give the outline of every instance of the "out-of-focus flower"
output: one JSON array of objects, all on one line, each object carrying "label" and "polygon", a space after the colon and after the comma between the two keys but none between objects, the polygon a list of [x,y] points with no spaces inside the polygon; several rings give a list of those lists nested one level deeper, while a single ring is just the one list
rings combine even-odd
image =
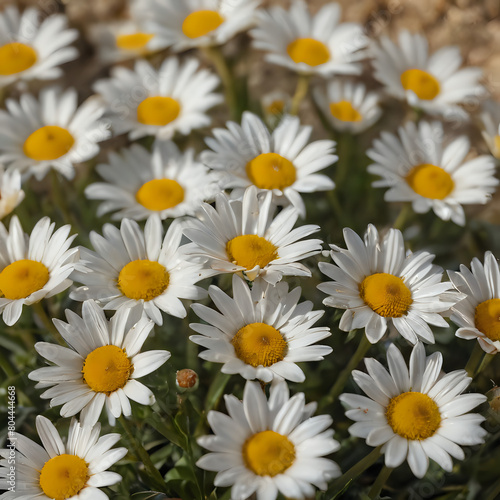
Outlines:
[{"label": "out-of-focus flower", "polygon": [[326,96],[322,91],[318,89],[314,92],[314,96],[318,105],[324,114],[331,123],[334,129],[341,131],[345,131],[357,134],[364,131],[376,122],[380,118],[382,111],[379,105],[379,95],[374,92],[368,92],[365,86],[361,83],[353,83],[349,81],[334,80],[328,84]]},{"label": "out-of-focus flower", "polygon": [[51,80],[59,77],[64,73],[58,66],[74,59],[79,55],[76,48],[69,46],[78,36],[78,31],[74,29],[67,29],[67,18],[62,14],[54,14],[40,21],[40,11],[32,7],[25,10],[21,14],[17,6],[9,5],[0,14],[0,88],[18,80],[29,80],[34,79]]},{"label": "out-of-focus flower", "polygon": [[19,102],[8,98],[6,104],[7,110],[0,110],[0,160],[10,169],[19,169],[25,178],[32,175],[40,181],[52,167],[67,178],[72,179],[75,174],[75,164],[85,161],[97,155],[99,148],[98,143],[110,137],[109,123],[102,119],[105,109],[99,98],[91,97],[78,106],[77,93],[75,89],[69,89],[63,92],[58,87],[50,87],[42,90],[38,99],[30,94],[21,95]]},{"label": "out-of-focus flower", "polygon": [[361,66],[358,62],[366,56],[363,50],[368,42],[368,38],[364,35],[362,26],[357,23],[340,23],[341,13],[341,8],[339,4],[331,2],[322,7],[313,17],[310,13],[304,0],[294,0],[289,11],[277,6],[258,11],[258,22],[257,27],[251,30],[254,47],[268,52],[265,57],[269,62],[287,67],[298,73],[305,74],[318,74],[325,77],[337,74],[361,74]]},{"label": "out-of-focus flower", "polygon": [[143,220],[156,212],[162,219],[193,215],[203,201],[211,201],[220,190],[218,183],[218,174],[210,173],[207,167],[195,159],[193,148],[182,154],[173,142],[157,140],[152,154],[139,145],[134,145],[118,153],[112,152],[109,156],[109,163],[97,165],[97,170],[106,182],[95,183],[88,186],[84,191],[88,199],[103,200],[97,211],[98,216],[114,211],[112,218],[118,220],[125,218]]},{"label": "out-of-focus flower", "polygon": [[23,200],[25,196],[24,192],[21,188],[21,173],[16,169],[5,172],[4,166],[0,164],[0,219],[11,213]]},{"label": "out-of-focus flower", "polygon": [[138,60],[133,70],[118,66],[113,68],[109,79],[100,80],[94,84],[94,88],[103,98],[107,107],[107,115],[112,120],[113,130],[116,134],[128,132],[130,139],[135,139],[148,135],[153,135],[163,139],[170,139],[176,131],[186,136],[192,130],[209,125],[211,121],[206,111],[223,100],[222,96],[213,92],[219,83],[219,78],[206,69],[199,70],[199,62],[195,59],[189,59],[182,64],[176,57],[170,57],[163,62],[157,71],[146,60]]},{"label": "out-of-focus flower", "polygon": [[458,105],[472,98],[478,99],[486,94],[486,90],[479,82],[482,75],[482,69],[475,67],[470,67],[459,69],[462,63],[459,47],[455,46],[442,47],[429,57],[428,50],[428,42],[424,36],[403,30],[399,33],[398,45],[385,36],[381,38],[379,43],[374,43],[371,49],[373,57],[374,75],[385,87],[386,92],[397,99],[406,100],[411,106],[422,109],[427,113],[443,115],[448,120],[467,119],[467,113]]}]

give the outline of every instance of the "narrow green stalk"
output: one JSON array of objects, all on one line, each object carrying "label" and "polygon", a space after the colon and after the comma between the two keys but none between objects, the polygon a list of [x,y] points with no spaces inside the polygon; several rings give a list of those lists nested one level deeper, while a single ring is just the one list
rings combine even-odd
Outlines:
[{"label": "narrow green stalk", "polygon": [[412,208],[410,203],[405,203],[401,209],[400,212],[393,225],[393,228],[403,231],[404,230],[410,216],[412,212]]},{"label": "narrow green stalk", "polygon": [[470,377],[474,377],[478,373],[478,369],[485,353],[478,342],[476,342],[472,352],[466,365],[465,369],[467,373]]},{"label": "narrow green stalk", "polygon": [[296,116],[298,113],[301,103],[306,96],[308,92],[310,77],[310,75],[300,74],[298,77],[296,89],[293,97],[292,98],[290,109],[290,114]]},{"label": "narrow green stalk", "polygon": [[9,359],[6,355],[6,351],[2,347],[0,350],[0,366],[5,373],[8,378],[13,377],[17,374],[11,363]]},{"label": "narrow green stalk", "polygon": [[339,158],[338,163],[337,161],[335,180],[337,190],[342,186],[348,174],[351,163],[354,143],[354,136],[348,132],[343,132],[338,135],[337,151]]},{"label": "narrow green stalk", "polygon": [[321,407],[324,407],[334,402],[342,392],[351,373],[358,365],[368,351],[371,345],[365,334],[363,334],[357,349],[353,356],[351,358],[348,364],[341,372],[329,393],[321,402]]},{"label": "narrow green stalk", "polygon": [[387,480],[391,474],[394,469],[388,467],[384,465],[374,483],[368,494],[368,497],[373,500],[377,498],[380,494]]},{"label": "narrow green stalk", "polygon": [[474,378],[476,377],[488,366],[495,356],[495,354],[493,354],[485,353],[485,354],[479,366],[475,372],[474,374]]},{"label": "narrow green stalk", "polygon": [[134,451],[136,458],[142,462],[148,475],[153,481],[154,487],[165,493],[167,492],[164,479],[158,469],[154,466],[148,453],[140,442],[136,439],[135,434],[126,418],[123,415],[118,418],[122,426]]},{"label": "narrow green stalk", "polygon": [[41,320],[45,327],[51,334],[54,339],[61,345],[66,346],[66,343],[49,317],[43,306],[41,301],[38,302],[31,305],[35,314],[41,319]]},{"label": "narrow green stalk", "polygon": [[339,478],[335,481],[334,486],[336,492],[342,491],[348,483],[354,480],[360,475],[367,469],[375,463],[380,456],[381,452],[381,446],[379,446],[358,462],[353,466]]},{"label": "narrow green stalk", "polygon": [[234,76],[222,52],[220,47],[212,46],[203,48],[206,55],[214,65],[219,76],[221,78],[225,93],[226,98],[226,102],[229,108],[231,116],[234,120],[239,120],[241,114],[239,110],[235,81]]}]

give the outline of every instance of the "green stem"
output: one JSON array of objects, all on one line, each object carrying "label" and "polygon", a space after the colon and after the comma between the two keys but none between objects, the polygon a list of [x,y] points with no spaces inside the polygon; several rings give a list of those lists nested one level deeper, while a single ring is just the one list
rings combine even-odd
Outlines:
[{"label": "green stem", "polygon": [[363,334],[356,351],[345,368],[341,372],[337,378],[335,383],[327,396],[322,399],[320,407],[324,407],[334,402],[342,392],[351,373],[358,365],[368,351],[371,345],[365,334]]},{"label": "green stem", "polygon": [[343,184],[348,174],[351,163],[351,159],[353,150],[353,140],[354,136],[348,132],[344,132],[340,134],[339,133],[337,150],[339,158],[337,165],[335,180],[336,184],[336,188],[339,189]]},{"label": "green stem", "polygon": [[220,47],[212,46],[203,48],[206,55],[214,65],[219,76],[221,78],[225,93],[226,98],[226,102],[229,108],[231,116],[234,119],[239,120],[241,114],[238,108],[238,101],[234,76],[222,52]]},{"label": "green stem", "polygon": [[411,204],[407,203],[405,204],[404,204],[400,211],[400,212],[393,225],[393,228],[403,231],[405,227],[412,212],[412,209]]},{"label": "green stem", "polygon": [[480,342],[476,342],[472,352],[466,365],[465,369],[467,373],[470,377],[474,377],[478,373],[478,369],[483,358],[484,352],[479,343]]},{"label": "green stem", "polygon": [[64,340],[48,315],[43,306],[41,301],[31,305],[31,306],[36,314],[41,320],[45,327],[51,334],[54,339],[62,346],[67,346]]},{"label": "green stem", "polygon": [[8,378],[13,377],[17,374],[11,363],[9,359],[6,355],[6,351],[2,347],[0,350],[0,366],[7,376]]},{"label": "green stem", "polygon": [[290,109],[290,114],[296,116],[298,113],[301,103],[306,96],[308,92],[310,77],[310,75],[300,74],[298,77],[296,89],[293,97],[292,98]]},{"label": "green stem", "polygon": [[148,475],[153,481],[154,487],[165,493],[167,492],[164,479],[158,469],[154,465],[148,453],[135,436],[136,430],[132,431],[130,424],[122,414],[119,418],[119,420],[131,444],[137,459],[142,462]]},{"label": "green stem", "polygon": [[485,354],[479,366],[475,372],[474,374],[474,378],[476,377],[488,366],[495,356],[495,354],[493,354],[485,353]]},{"label": "green stem", "polygon": [[339,478],[335,481],[334,485],[335,491],[339,492],[343,490],[349,483],[355,479],[367,469],[375,463],[379,457],[381,453],[381,446],[379,446],[358,462],[353,466]]},{"label": "green stem", "polygon": [[382,490],[387,480],[391,474],[394,469],[388,467],[384,465],[374,483],[367,496],[372,500],[377,498]]}]

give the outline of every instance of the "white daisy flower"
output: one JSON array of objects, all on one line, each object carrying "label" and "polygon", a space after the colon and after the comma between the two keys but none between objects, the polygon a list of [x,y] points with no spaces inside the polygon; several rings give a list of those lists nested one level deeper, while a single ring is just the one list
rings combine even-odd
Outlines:
[{"label": "white daisy flower", "polygon": [[500,159],[500,103],[490,100],[488,100],[483,103],[483,109],[480,115],[480,117],[483,126],[481,131],[484,139],[491,153],[495,158]]},{"label": "white daisy flower", "polygon": [[296,362],[321,361],[333,350],[327,345],[311,345],[330,336],[329,327],[312,327],[323,315],[325,311],[312,311],[313,305],[310,301],[299,303],[301,292],[300,286],[289,292],[287,283],[281,282],[273,286],[259,279],[254,282],[251,290],[244,280],[234,274],[233,279],[233,299],[213,284],[209,289],[209,295],[220,311],[220,315],[202,304],[192,304],[193,311],[207,324],[190,324],[190,328],[200,334],[191,336],[190,340],[208,349],[199,354],[201,358],[212,362],[223,363],[222,372],[231,374],[238,373],[246,379],[258,379],[268,384],[274,378],[280,379],[284,378],[294,382],[303,382],[306,376]]},{"label": "white daisy flower", "polygon": [[362,132],[371,126],[380,118],[382,111],[379,105],[379,95],[374,92],[369,92],[362,83],[355,83],[347,81],[334,80],[328,83],[326,95],[320,89],[315,89],[314,97],[319,107],[330,122],[335,130],[351,132],[356,134]]},{"label": "white daisy flower", "polygon": [[204,469],[218,472],[214,484],[218,487],[232,486],[231,495],[232,500],[245,500],[255,493],[257,500],[275,500],[280,492],[286,497],[301,500],[314,497],[316,488],[326,490],[328,481],[340,475],[340,470],[336,462],[322,457],[338,450],[340,445],[333,437],[333,429],[328,429],[333,419],[328,415],[312,416],[317,407],[316,403],[305,404],[304,393],[299,393],[290,398],[287,384],[282,381],[271,386],[268,400],[257,382],[246,382],[242,402],[232,395],[225,395],[225,401],[229,416],[213,410],[208,413],[208,421],[215,434],[198,438],[199,444],[211,452],[198,459],[197,465]]},{"label": "white daisy flower", "polygon": [[52,167],[70,180],[75,176],[74,164],[85,161],[97,155],[99,151],[98,142],[110,138],[109,124],[101,118],[105,110],[97,97],[91,97],[79,106],[77,102],[77,93],[75,89],[69,89],[63,92],[57,86],[42,89],[38,100],[30,94],[21,95],[19,102],[12,99],[6,99],[7,110],[0,110],[0,161],[4,162],[9,169],[19,169],[25,177],[33,175],[40,181]]},{"label": "white daisy flower", "polygon": [[[120,440],[121,435],[117,433],[100,436],[100,423],[93,427],[82,425],[75,419],[71,420],[66,445],[64,443],[55,427],[47,418],[40,415],[36,417],[36,427],[42,446],[21,434],[15,432],[15,439],[11,439],[11,443],[15,445],[15,491],[7,491],[0,496],[4,500],[43,500],[60,499],[83,500],[107,500],[108,496],[98,488],[116,484],[122,480],[121,474],[106,470],[111,466],[123,458],[127,453],[127,448],[111,448]],[[8,473],[12,466],[10,460],[10,449],[0,450],[0,490],[9,488]]]},{"label": "white daisy flower", "polygon": [[478,98],[485,94],[485,89],[479,82],[483,72],[480,68],[470,67],[459,69],[462,63],[459,46],[447,46],[440,49],[429,57],[428,50],[428,42],[424,36],[403,30],[399,34],[397,45],[386,37],[381,37],[379,44],[373,43],[372,48],[374,75],[385,87],[385,91],[390,95],[398,99],[406,100],[411,106],[422,109],[428,113],[442,115],[448,119],[467,119],[467,113],[458,105],[473,97]]},{"label": "white daisy flower", "polygon": [[418,128],[412,121],[398,129],[399,137],[387,132],[382,132],[381,138],[374,141],[373,147],[365,154],[376,163],[367,166],[369,172],[383,178],[374,182],[373,186],[391,188],[385,193],[384,200],[394,202],[410,201],[415,212],[424,213],[432,209],[437,216],[444,220],[450,220],[459,225],[465,225],[465,216],[462,204],[487,204],[499,181],[495,177],[495,161],[490,155],[482,155],[466,161],[470,148],[470,140],[465,136],[461,136],[451,141],[446,140],[442,125],[437,122],[420,122]]},{"label": "white daisy flower", "polygon": [[8,5],[0,14],[0,88],[20,79],[25,80],[37,79],[48,80],[60,77],[64,72],[57,66],[77,58],[79,52],[73,47],[69,46],[78,36],[78,31],[74,29],[67,29],[67,18],[62,14],[54,14],[40,21],[40,11],[32,7],[27,9],[21,14],[16,6]]},{"label": "white daisy flower", "polygon": [[70,296],[73,300],[82,301],[94,299],[103,305],[105,310],[118,310],[132,307],[138,303],[143,304],[146,315],[159,325],[163,324],[162,311],[170,315],[181,318],[186,317],[186,310],[179,298],[198,300],[206,295],[206,291],[193,284],[206,277],[200,265],[186,261],[181,246],[182,230],[179,221],[173,220],[164,237],[161,221],[158,216],[150,216],[147,221],[143,232],[136,222],[129,219],[122,219],[120,229],[110,224],[103,225],[103,237],[92,231],[90,235],[90,240],[96,252],[81,247],[82,265],[73,274],[73,279],[84,285],[71,292]]},{"label": "white daisy flower", "polygon": [[207,110],[223,101],[222,95],[212,92],[219,84],[219,78],[206,69],[199,70],[199,61],[190,58],[182,64],[176,57],[170,57],[163,62],[159,70],[155,70],[146,60],[138,60],[135,64],[134,70],[119,66],[115,67],[111,70],[111,78],[96,82],[93,87],[103,98],[108,108],[107,112],[112,122],[115,134],[129,133],[129,138],[134,140],[147,135],[153,135],[163,139],[170,139],[176,131],[186,136],[194,129],[209,125],[211,121],[206,114]]},{"label": "white daisy flower", "polygon": [[306,2],[302,0],[294,0],[289,11],[277,6],[272,7],[267,10],[258,11],[258,22],[257,27],[251,30],[254,47],[269,52],[265,57],[269,62],[290,68],[294,71],[303,74],[319,74],[323,76],[328,76],[336,74],[360,74],[362,67],[356,62],[365,57],[364,51],[360,50],[366,47],[368,39],[364,34],[362,26],[358,23],[340,23],[341,13],[341,5],[332,2],[325,5],[313,16],[309,12]]},{"label": "white daisy flower", "polygon": [[170,47],[177,52],[196,47],[222,45],[232,38],[238,33],[245,30],[254,24],[255,10],[262,0],[171,0],[167,2],[160,0],[153,0],[148,3],[149,21],[145,23],[146,29],[155,35],[151,42],[151,47],[160,48]]},{"label": "white daisy flower", "polygon": [[95,46],[99,57],[105,63],[120,61],[138,57],[146,56],[155,51],[149,46],[155,35],[144,30],[144,23],[151,13],[144,1],[140,0],[134,0],[129,2],[125,18],[110,22],[94,24],[89,29],[89,37]]},{"label": "white daisy flower", "polygon": [[245,188],[253,185],[261,190],[272,190],[274,203],[286,205],[290,203],[298,210],[301,216],[305,216],[305,206],[300,194],[333,189],[335,184],[329,177],[316,173],[333,163],[339,158],[333,154],[336,142],[328,140],[315,141],[307,144],[313,127],[300,125],[300,121],[297,117],[285,116],[278,127],[271,133],[261,119],[249,112],[244,112],[241,126],[233,122],[227,122],[227,129],[213,129],[214,138],[207,138],[206,143],[213,151],[203,151],[201,158],[206,165],[222,173],[221,185],[223,189],[236,188],[235,197],[242,196]]},{"label": "white daisy flower", "polygon": [[121,309],[108,321],[103,310],[93,300],[83,302],[82,317],[66,308],[67,323],[54,318],[54,324],[71,349],[45,342],[35,343],[35,350],[54,365],[35,370],[29,374],[29,378],[38,382],[36,387],[49,388],[41,394],[41,398],[50,400],[51,407],[63,405],[60,411],[61,417],[69,417],[81,412],[80,418],[83,424],[93,426],[98,420],[104,406],[110,422],[113,426],[117,417],[131,415],[130,399],[144,405],[152,405],[156,400],[151,390],[136,380],[156,370],[170,358],[170,352],[163,350],[140,352],[143,345],[154,325],[152,321],[142,314],[142,307]]},{"label": "white daisy flower", "polygon": [[25,196],[24,192],[21,188],[21,176],[19,170],[12,170],[8,172],[5,172],[4,166],[0,164],[0,219],[11,213],[23,200]]},{"label": "white daisy flower", "polygon": [[456,292],[448,292],[453,287],[450,282],[441,282],[443,274],[442,268],[431,263],[435,256],[425,251],[413,253],[405,251],[402,233],[395,229],[390,229],[383,239],[380,239],[376,228],[370,224],[363,240],[350,228],[344,228],[344,234],[347,250],[331,244],[331,256],[336,265],[320,262],[319,269],[334,281],[319,284],[318,288],[329,296],[322,301],[325,305],[346,310],[341,319],[339,327],[344,331],[363,328],[369,341],[375,343],[382,339],[390,321],[400,334],[414,345],[420,339],[428,343],[434,343],[434,336],[429,324],[444,327],[449,326],[442,315],[461,298]]},{"label": "white daisy flower", "polygon": [[57,294],[67,289],[73,283],[69,278],[79,259],[79,252],[77,248],[69,248],[76,235],[69,236],[71,228],[68,224],[54,232],[55,225],[47,216],[38,221],[30,236],[24,233],[18,218],[15,214],[10,221],[9,232],[0,222],[0,312],[5,323],[10,326],[16,323],[21,315],[23,305],[30,305]]},{"label": "white daisy flower", "polygon": [[471,271],[464,265],[460,265],[460,272],[448,271],[449,278],[458,291],[464,294],[465,298],[453,306],[451,320],[460,327],[456,332],[457,337],[463,338],[468,340],[477,339],[483,350],[488,353],[494,354],[500,351],[500,274],[498,262],[491,252],[486,252],[483,265],[476,257],[471,261]]},{"label": "white daisy flower", "polygon": [[206,265],[216,273],[243,273],[250,281],[260,276],[267,282],[275,284],[285,275],[300,276],[311,276],[310,270],[298,261],[321,252],[321,240],[317,239],[299,240],[319,230],[317,225],[307,225],[292,229],[298,218],[298,212],[291,206],[285,208],[273,219],[275,208],[272,202],[272,195],[269,191],[264,197],[258,198],[256,188],[252,186],[246,190],[242,200],[231,200],[223,193],[217,196],[215,208],[208,204],[203,204],[197,220],[189,221],[183,233],[195,244],[187,247],[186,254],[207,259]]},{"label": "white daisy flower", "polygon": [[339,399],[349,408],[345,415],[356,422],[349,429],[350,434],[364,439],[369,446],[382,446],[386,466],[392,468],[399,467],[406,459],[414,475],[421,479],[427,471],[430,458],[449,473],[454,465],[450,456],[460,460],[464,460],[464,453],[459,445],[475,445],[483,443],[487,432],[479,426],[486,419],[478,414],[466,414],[473,408],[487,400],[486,396],[477,393],[461,394],[469,385],[472,380],[464,370],[456,370],[447,374],[441,374],[442,354],[438,352],[426,357],[424,346],[420,342],[413,348],[408,369],[401,353],[392,343],[389,347],[387,355],[389,372],[374,358],[365,358],[368,374],[356,370],[352,372],[355,381],[368,397],[355,394],[342,394]]},{"label": "white daisy flower", "polygon": [[220,192],[217,175],[210,173],[204,165],[196,160],[194,150],[190,148],[183,154],[172,141],[156,141],[152,154],[136,144],[118,153],[110,152],[109,163],[97,165],[97,171],[106,182],[90,184],[84,191],[88,199],[103,200],[97,211],[98,216],[114,211],[112,218],[118,220],[125,218],[143,220],[156,212],[162,219],[193,215],[202,202],[212,200],[216,194]]},{"label": "white daisy flower", "polygon": [[268,119],[279,119],[286,114],[290,106],[291,102],[291,95],[288,93],[281,90],[276,90],[264,94],[261,98],[261,103],[264,113]]}]

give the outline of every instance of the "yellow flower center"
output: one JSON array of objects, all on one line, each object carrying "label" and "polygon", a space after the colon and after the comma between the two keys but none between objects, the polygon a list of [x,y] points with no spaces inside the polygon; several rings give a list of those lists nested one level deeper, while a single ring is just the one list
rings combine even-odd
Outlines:
[{"label": "yellow flower center", "polygon": [[387,420],[394,432],[407,439],[414,440],[423,440],[432,436],[440,426],[441,420],[441,415],[438,406],[428,395],[418,392],[406,392],[392,398],[387,406],[386,415]]},{"label": "yellow flower center", "polygon": [[34,160],[39,161],[54,160],[63,156],[69,152],[75,142],[73,137],[68,130],[58,126],[43,126],[30,134],[24,143],[23,151],[26,156]]},{"label": "yellow flower center", "polygon": [[206,35],[218,28],[224,21],[224,17],[219,12],[211,10],[200,10],[190,13],[184,20],[182,26],[182,30],[185,36],[192,39],[198,38]]},{"label": "yellow flower center", "polygon": [[287,52],[291,59],[296,63],[303,63],[314,67],[328,62],[330,58],[330,54],[328,49],[325,44],[317,40],[310,38],[299,38],[291,42],[287,47]]},{"label": "yellow flower center", "polygon": [[255,235],[240,235],[229,241],[226,246],[226,251],[229,261],[248,270],[252,269],[257,265],[262,269],[278,257],[277,247],[262,237]]},{"label": "yellow flower center", "polygon": [[296,170],[292,162],[276,153],[264,153],[251,160],[246,166],[246,172],[249,179],[254,185],[261,189],[283,189],[292,185],[296,180]]},{"label": "yellow flower center", "polygon": [[274,115],[278,115],[283,113],[285,107],[285,103],[283,100],[277,99],[271,102],[265,109],[266,113]]},{"label": "yellow flower center", "polygon": [[180,184],[177,181],[169,179],[153,179],[140,187],[136,194],[136,201],[149,210],[156,211],[160,211],[174,207],[184,200],[184,190]]},{"label": "yellow flower center", "polygon": [[423,164],[413,167],[407,175],[406,180],[409,186],[419,195],[430,199],[437,199],[441,200],[447,197],[453,191],[455,184],[450,174],[440,167],[429,164]]},{"label": "yellow flower center", "polygon": [[493,155],[498,159],[500,158],[500,135],[496,135],[494,139],[494,151]]},{"label": "yellow flower center", "polygon": [[138,33],[118,35],[116,38],[116,44],[119,49],[134,51],[143,49],[147,44],[154,36],[153,34],[138,32]]},{"label": "yellow flower center", "polygon": [[420,100],[433,100],[440,92],[440,85],[437,79],[428,72],[418,69],[409,69],[401,74],[401,82],[404,89],[413,91]]},{"label": "yellow flower center", "polygon": [[234,347],[236,356],[245,363],[255,367],[262,366],[267,367],[283,360],[287,352],[287,343],[278,330],[268,324],[260,323],[252,323],[241,328],[232,339],[231,343]]},{"label": "yellow flower center", "polygon": [[411,292],[400,277],[385,273],[378,273],[365,277],[359,286],[360,296],[365,303],[375,312],[381,316],[397,318],[406,314],[413,302]]},{"label": "yellow flower center", "polygon": [[259,476],[275,476],[282,473],[292,465],[295,459],[295,446],[287,437],[270,430],[266,430],[253,435],[244,442],[242,450],[243,458],[246,467]]},{"label": "yellow flower center", "polygon": [[27,259],[21,259],[10,264],[1,271],[0,276],[0,291],[3,297],[12,300],[16,300],[27,297],[36,291],[42,289],[49,279],[49,272],[46,266],[39,262]]},{"label": "yellow flower center", "polygon": [[169,284],[169,274],[164,266],[155,261],[143,260],[135,260],[125,265],[119,273],[118,282],[118,287],[126,297],[136,300],[142,299],[146,301],[151,300],[160,295],[166,290]]},{"label": "yellow flower center", "polygon": [[137,106],[137,120],[141,123],[147,125],[164,126],[175,120],[179,115],[181,108],[180,104],[174,99],[169,97],[153,96],[145,99]]},{"label": "yellow flower center", "polygon": [[83,378],[87,385],[94,391],[109,394],[125,386],[133,370],[133,366],[124,350],[114,345],[107,345],[98,348],[89,353],[84,362],[82,370]]},{"label": "yellow flower center", "polygon": [[330,111],[333,117],[341,121],[352,122],[357,122],[362,121],[362,115],[352,106],[351,102],[344,100],[334,103],[330,103]]},{"label": "yellow flower center", "polygon": [[63,500],[77,495],[84,487],[89,477],[89,471],[86,462],[81,458],[75,455],[63,454],[52,458],[45,463],[40,473],[39,482],[42,490],[48,498],[56,500]]},{"label": "yellow flower center", "polygon": [[37,60],[37,52],[31,47],[22,43],[16,42],[11,42],[0,47],[0,75],[6,76],[23,72],[33,66]]},{"label": "yellow flower center", "polygon": [[493,299],[487,300],[478,304],[475,310],[475,325],[477,329],[483,333],[490,339],[494,341],[500,341],[500,298],[495,298]]}]

